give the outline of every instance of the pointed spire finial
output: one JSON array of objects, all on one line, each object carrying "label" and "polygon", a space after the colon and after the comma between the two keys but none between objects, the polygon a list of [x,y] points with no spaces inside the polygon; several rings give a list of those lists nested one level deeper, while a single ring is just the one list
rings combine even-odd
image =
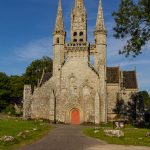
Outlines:
[{"label": "pointed spire finial", "polygon": [[99,6],[102,6],[102,2],[103,1],[99,0]]},{"label": "pointed spire finial", "polygon": [[98,14],[96,24],[96,31],[105,31],[104,19],[103,15],[102,2],[103,1],[99,0]]},{"label": "pointed spire finial", "polygon": [[59,0],[58,8],[57,13],[56,21],[55,28],[55,32],[58,31],[64,31],[64,25],[62,11],[62,4],[61,0]]},{"label": "pointed spire finial", "polygon": [[83,0],[75,0],[75,6],[78,8],[83,8]]},{"label": "pointed spire finial", "polygon": [[62,2],[63,1],[59,0],[58,9],[58,10],[62,10]]}]

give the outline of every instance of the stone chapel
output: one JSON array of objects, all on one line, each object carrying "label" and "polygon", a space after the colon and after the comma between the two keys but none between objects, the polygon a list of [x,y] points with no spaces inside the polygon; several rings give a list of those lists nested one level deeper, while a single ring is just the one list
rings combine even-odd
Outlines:
[{"label": "stone chapel", "polygon": [[[53,122],[56,122],[73,124],[92,123],[97,124],[104,122],[111,121],[115,116],[113,110],[115,107],[117,99],[121,98],[128,103],[131,93],[138,91],[138,87],[136,75],[136,71],[122,71],[119,66],[113,67],[108,67],[106,62],[106,50],[107,46],[106,39],[106,29],[104,23],[103,12],[101,0],[99,0],[97,17],[95,29],[93,29],[94,37],[94,43],[90,43],[87,39],[88,34],[87,31],[88,26],[87,21],[87,13],[84,4],[83,0],[75,0],[74,8],[72,9],[71,16],[71,34],[70,41],[66,43],[66,33],[64,27],[61,0],[59,0],[55,28],[53,34],[53,53],[54,57],[53,62],[53,74],[50,78],[47,73],[43,74],[40,85],[34,89],[34,91],[31,90],[31,85],[25,85],[24,88],[23,113],[24,118],[41,119],[47,119]],[[93,66],[90,62],[90,56],[93,56],[94,60]]]}]

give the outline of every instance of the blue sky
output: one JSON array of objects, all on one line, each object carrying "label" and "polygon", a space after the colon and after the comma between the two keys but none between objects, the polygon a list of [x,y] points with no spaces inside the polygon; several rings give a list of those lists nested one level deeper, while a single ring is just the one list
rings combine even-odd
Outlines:
[{"label": "blue sky", "polygon": [[[26,67],[34,60],[42,57],[43,56],[48,56],[53,57],[52,46],[52,35],[54,27],[57,9],[58,0],[0,0],[0,72],[5,72],[9,75],[20,75],[24,73]],[[116,40],[113,36],[113,30],[114,22],[111,13],[119,7],[120,0],[103,0],[103,4],[105,23],[108,32],[107,43],[107,60],[109,66],[119,66],[123,69],[128,70],[134,70],[136,67],[138,80],[140,90],[146,90],[150,92],[150,42],[143,48],[143,54],[134,59],[130,58],[126,58],[123,56],[118,55],[118,50],[122,48],[125,42],[122,40]],[[87,10],[88,18],[88,40],[92,42],[93,40],[93,33],[95,25],[97,14],[98,4],[98,0],[84,0],[85,6]],[[70,34],[70,14],[75,0],[62,0],[64,21],[65,23],[65,28],[67,32],[67,39],[69,42]]]}]

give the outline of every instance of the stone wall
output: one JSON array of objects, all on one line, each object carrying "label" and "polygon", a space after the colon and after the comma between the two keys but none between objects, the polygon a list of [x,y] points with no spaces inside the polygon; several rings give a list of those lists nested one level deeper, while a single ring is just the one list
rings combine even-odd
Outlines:
[{"label": "stone wall", "polygon": [[108,113],[108,121],[114,120],[112,119],[116,116],[115,115],[113,111],[114,107],[115,108],[117,100],[118,94],[120,92],[120,88],[119,84],[107,84],[107,95],[108,107],[107,105]]},{"label": "stone wall", "polygon": [[32,92],[31,85],[24,85],[23,100],[23,117],[26,118],[30,118],[31,116],[31,106],[32,96]]},{"label": "stone wall", "polygon": [[130,100],[131,102],[130,96],[131,98],[132,93],[134,93],[138,92],[138,89],[129,89],[121,90],[120,86],[118,85],[120,84],[107,84],[107,92],[108,108],[108,121],[113,121],[116,115],[113,110],[116,106],[117,99],[119,98],[121,101],[121,99],[124,100],[125,104],[127,104]]},{"label": "stone wall", "polygon": [[98,77],[96,73],[89,67],[87,63],[80,59],[73,58],[66,62],[61,71],[61,95],[59,101],[57,101],[57,116],[58,120],[62,122],[65,120],[65,122],[70,122],[70,113],[71,109],[76,108],[78,108],[82,114],[81,117],[82,122],[95,122],[95,98],[96,92],[98,89]]},{"label": "stone wall", "polygon": [[53,108],[52,110],[54,103],[50,104],[52,103],[49,103],[54,101],[50,99],[54,99],[53,94],[53,80],[52,78],[41,87],[36,88],[32,96],[31,111],[32,113],[31,114],[32,118],[43,119],[47,119],[52,120],[53,118],[52,119],[53,114],[52,114],[53,112]]}]

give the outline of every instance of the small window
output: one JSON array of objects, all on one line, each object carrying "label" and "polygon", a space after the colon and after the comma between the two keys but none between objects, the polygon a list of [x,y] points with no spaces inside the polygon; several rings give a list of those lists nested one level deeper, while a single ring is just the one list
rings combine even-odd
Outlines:
[{"label": "small window", "polygon": [[57,38],[56,43],[59,44],[60,40],[59,42],[59,38]]},{"label": "small window", "polygon": [[75,42],[77,42],[77,39],[72,40]]},{"label": "small window", "polygon": [[83,36],[83,32],[80,32],[80,36]]},{"label": "small window", "polygon": [[83,42],[83,39],[80,39],[80,42]]},{"label": "small window", "polygon": [[73,36],[77,36],[77,32],[75,32],[74,31]]}]

